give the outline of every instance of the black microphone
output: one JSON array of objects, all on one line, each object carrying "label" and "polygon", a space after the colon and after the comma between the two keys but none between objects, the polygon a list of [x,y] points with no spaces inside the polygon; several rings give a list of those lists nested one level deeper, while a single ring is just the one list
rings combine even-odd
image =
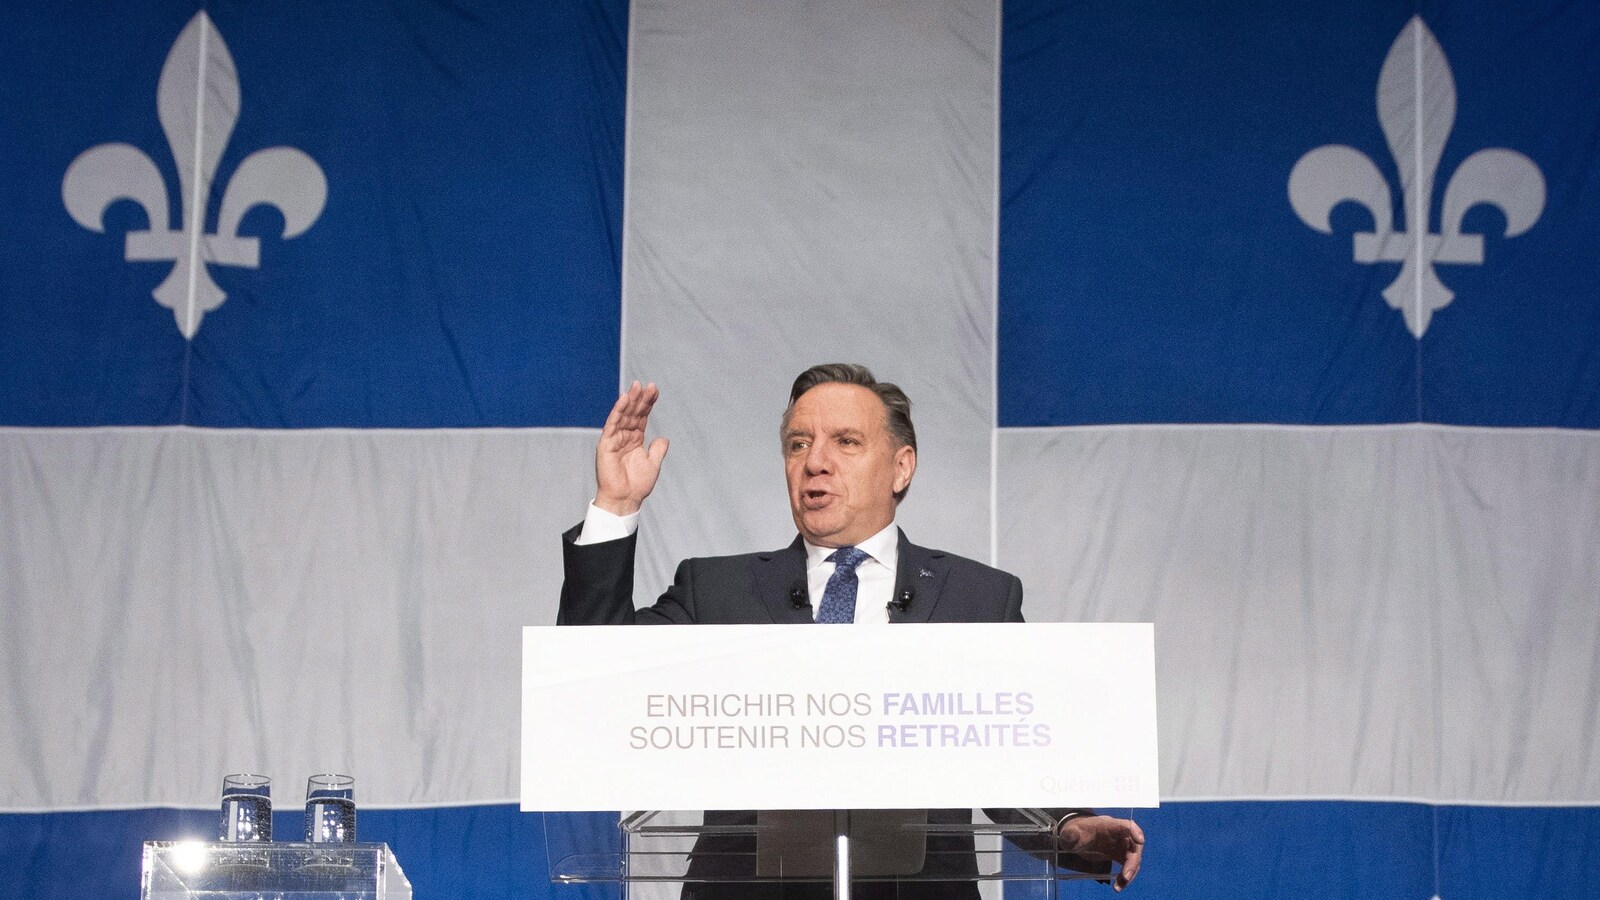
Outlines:
[{"label": "black microphone", "polygon": [[794,583],[789,592],[789,598],[791,605],[794,609],[802,609],[810,606],[807,584],[803,579]]},{"label": "black microphone", "polygon": [[914,600],[915,596],[915,588],[906,588],[900,592],[898,596],[890,602],[890,606],[902,613],[906,612]]}]

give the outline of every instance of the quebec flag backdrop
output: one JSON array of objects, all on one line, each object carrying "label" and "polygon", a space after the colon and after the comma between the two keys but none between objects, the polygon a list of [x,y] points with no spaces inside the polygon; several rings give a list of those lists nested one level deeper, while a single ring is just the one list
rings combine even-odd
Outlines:
[{"label": "quebec flag backdrop", "polygon": [[775,432],[790,379],[816,361],[863,361],[915,400],[921,469],[898,519],[911,538],[1017,572],[1031,620],[1155,622],[1164,805],[1135,812],[1151,842],[1134,894],[1166,898],[1593,898],[1600,889],[1600,5],[1542,0],[1071,3],[1040,0],[395,0],[12,2],[0,8],[0,856],[0,896],[137,898],[141,841],[213,835],[223,773],[272,774],[283,835],[296,833],[301,779],[328,770],[356,776],[361,838],[391,843],[421,898],[550,898],[581,889],[549,885],[540,817],[517,812],[520,625],[554,622],[563,531],[592,495],[592,445],[619,384],[655,380],[664,393],[652,424],[673,446],[641,524],[639,594],[654,596],[681,557],[780,547],[791,539]]}]

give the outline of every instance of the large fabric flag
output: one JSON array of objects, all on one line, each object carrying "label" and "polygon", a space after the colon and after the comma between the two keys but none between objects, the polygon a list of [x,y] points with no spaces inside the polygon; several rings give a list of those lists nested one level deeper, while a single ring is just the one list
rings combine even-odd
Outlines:
[{"label": "large fabric flag", "polygon": [[0,894],[25,897],[137,897],[140,841],[212,834],[221,775],[256,770],[275,777],[279,836],[296,832],[302,779],[322,770],[355,774],[361,838],[391,843],[422,897],[553,897],[540,819],[517,812],[519,625],[553,623],[562,532],[589,500],[595,431],[619,386],[639,377],[663,387],[654,424],[673,447],[641,525],[639,601],[665,585],[679,558],[779,546],[791,540],[775,429],[790,378],[815,361],[861,360],[913,396],[922,459],[899,522],[916,541],[996,564],[1023,577],[1031,619],[1156,623],[1163,807],[1136,813],[1152,842],[1136,891],[1152,897],[1588,897],[1600,889],[1600,287],[1599,9],[1564,3],[1178,4],[961,1],[405,3],[10,3],[0,18],[0,455]]}]

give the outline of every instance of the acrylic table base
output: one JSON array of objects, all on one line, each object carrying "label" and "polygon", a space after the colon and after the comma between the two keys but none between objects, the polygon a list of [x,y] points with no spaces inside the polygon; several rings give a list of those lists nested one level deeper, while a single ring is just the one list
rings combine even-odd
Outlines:
[{"label": "acrylic table base", "polygon": [[380,843],[326,844],[294,843],[237,843],[183,841],[144,843],[141,900],[333,900],[411,900],[411,886],[387,845]]}]

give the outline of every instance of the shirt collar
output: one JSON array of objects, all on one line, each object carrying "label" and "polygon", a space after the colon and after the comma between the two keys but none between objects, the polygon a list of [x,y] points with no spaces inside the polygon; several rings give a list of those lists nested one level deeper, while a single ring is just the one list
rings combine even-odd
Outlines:
[{"label": "shirt collar", "polygon": [[[886,527],[855,546],[869,555],[871,559],[892,571],[896,569],[898,561],[898,532],[895,524],[892,520]],[[803,540],[807,556],[807,572],[824,563],[836,548],[821,547]]]}]

